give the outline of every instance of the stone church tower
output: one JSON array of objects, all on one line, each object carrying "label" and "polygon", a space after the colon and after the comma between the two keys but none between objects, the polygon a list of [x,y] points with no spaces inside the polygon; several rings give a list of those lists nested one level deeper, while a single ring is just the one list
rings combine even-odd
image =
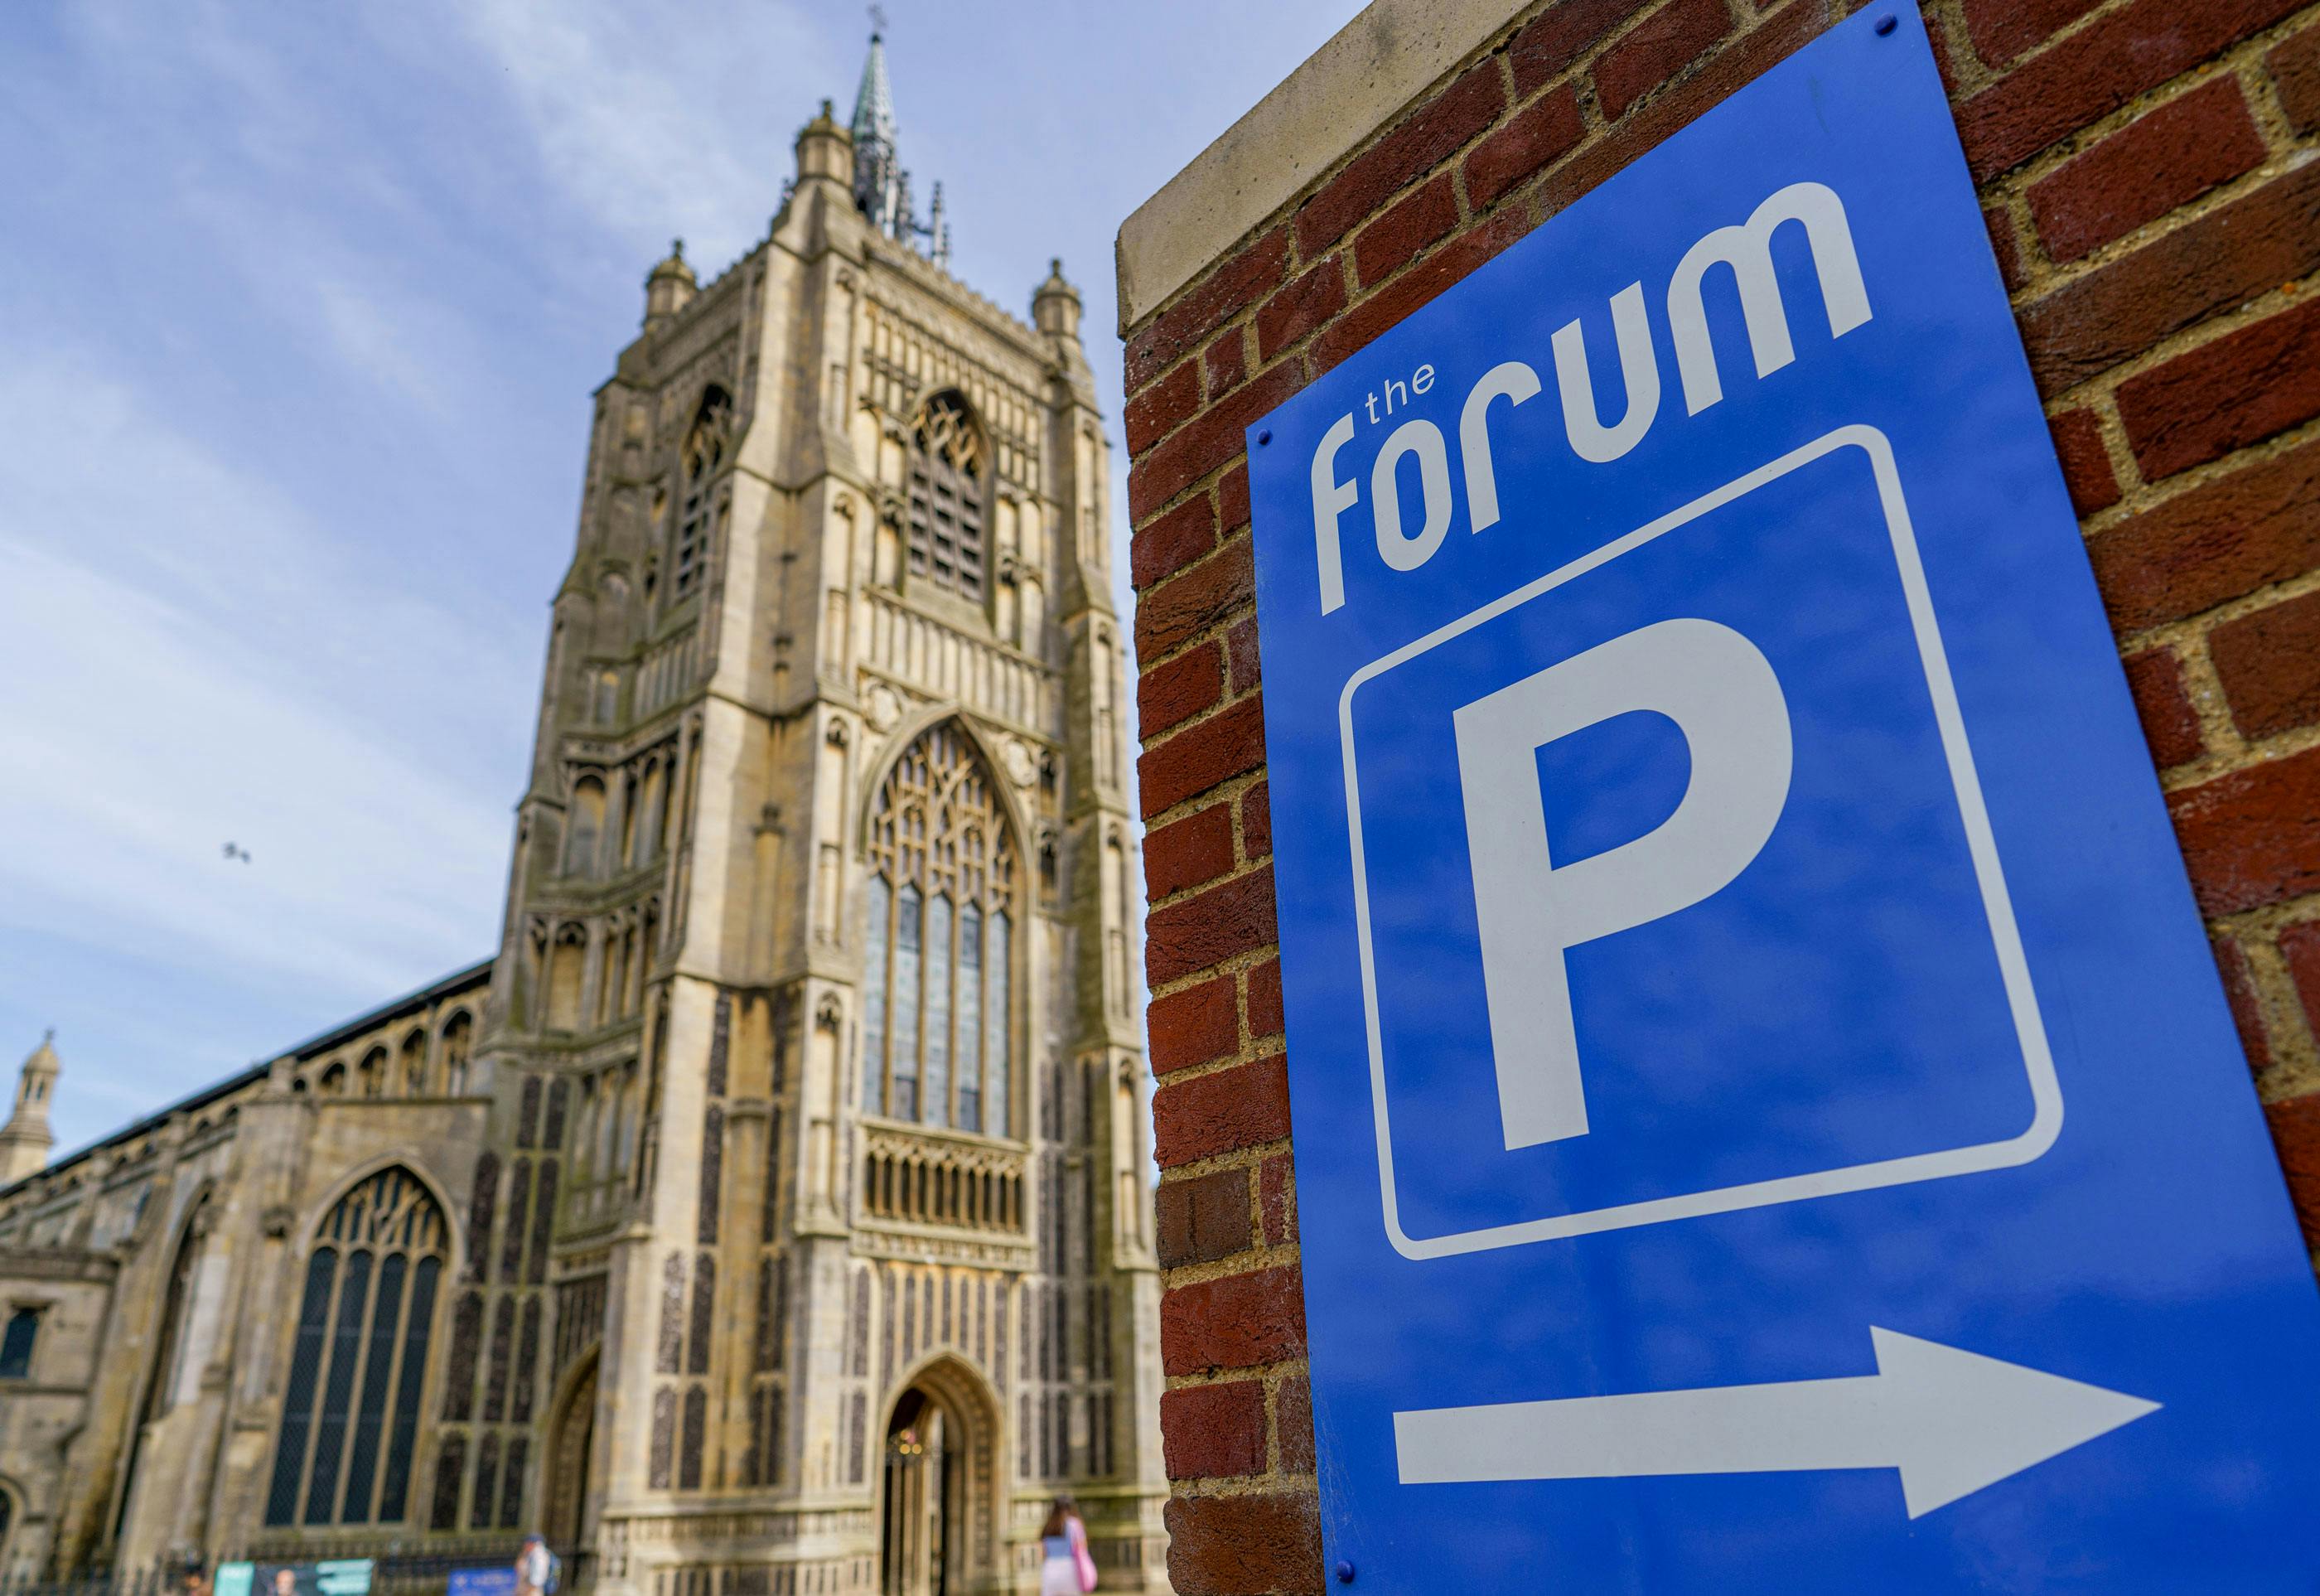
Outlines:
[{"label": "stone church tower", "polygon": [[[557,1330],[603,1350],[557,1401],[562,1483],[545,1505],[568,1519],[581,1470],[569,1410],[598,1413],[586,1488],[608,1577],[739,1562],[768,1536],[836,1590],[871,1578],[881,1522],[896,1557],[942,1555],[958,1590],[999,1574],[1055,1487],[1075,1490],[1119,1573],[1156,1565],[1156,1316],[1132,979],[1119,635],[1109,596],[1106,450],[1078,338],[1079,296],[1057,276],[1040,286],[1026,327],[918,254],[876,44],[855,122],[869,132],[875,183],[857,184],[854,140],[824,112],[798,138],[796,180],[770,239],[704,288],[675,253],[648,280],[646,329],[598,395],[575,558],[557,598],[532,784],[521,805],[507,929],[480,1050],[513,1073],[567,1083],[564,1255],[601,1257],[602,1325]],[[482,1319],[528,1292],[487,1288]],[[573,1269],[559,1300],[597,1291]]]},{"label": "stone church tower", "polygon": [[[796,140],[796,174],[766,238],[706,286],[676,249],[648,277],[643,328],[596,394],[574,559],[555,599],[545,685],[497,955],[0,1192],[0,1289],[86,1254],[55,1316],[93,1315],[114,1359],[27,1341],[81,1405],[59,1415],[50,1500],[13,1503],[20,1538],[41,1512],[40,1559],[0,1537],[0,1573],[182,1555],[500,1557],[521,1528],[543,1528],[579,1585],[657,1596],[1030,1591],[1049,1496],[1077,1496],[1107,1590],[1165,1590],[1146,1078],[1135,1001],[1120,636],[1109,594],[1108,464],[1072,286],[1051,271],[1022,322],[949,277],[939,199],[922,222],[901,167],[882,48],[875,40],[850,130],[823,109]],[[0,1514],[16,1468],[0,1420]]]}]

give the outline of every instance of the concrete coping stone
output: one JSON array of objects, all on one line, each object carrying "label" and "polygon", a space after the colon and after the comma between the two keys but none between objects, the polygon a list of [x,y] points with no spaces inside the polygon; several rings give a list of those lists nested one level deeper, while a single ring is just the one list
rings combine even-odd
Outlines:
[{"label": "concrete coping stone", "polygon": [[1140,322],[1507,25],[1522,8],[1521,0],[1373,0],[1126,220],[1116,239],[1119,333],[1123,338]]}]

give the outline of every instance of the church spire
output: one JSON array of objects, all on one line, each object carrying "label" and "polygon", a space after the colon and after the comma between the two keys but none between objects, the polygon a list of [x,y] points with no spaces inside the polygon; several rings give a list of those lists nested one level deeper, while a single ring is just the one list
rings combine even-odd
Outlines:
[{"label": "church spire", "polygon": [[949,231],[944,213],[939,184],[936,186],[931,215],[922,222],[916,213],[909,172],[900,165],[897,122],[883,37],[884,16],[873,6],[874,27],[850,123],[855,165],[855,192],[857,206],[881,232],[928,254],[939,267],[948,265]]},{"label": "church spire", "polygon": [[891,86],[887,72],[882,32],[874,31],[860,81],[850,128],[858,152],[875,142],[891,150],[895,143],[897,132]]},{"label": "church spire", "polygon": [[22,1064],[13,1111],[5,1125],[0,1125],[0,1188],[37,1173],[45,1164],[54,1138],[48,1120],[53,1088],[61,1066],[53,1047],[53,1029]]}]

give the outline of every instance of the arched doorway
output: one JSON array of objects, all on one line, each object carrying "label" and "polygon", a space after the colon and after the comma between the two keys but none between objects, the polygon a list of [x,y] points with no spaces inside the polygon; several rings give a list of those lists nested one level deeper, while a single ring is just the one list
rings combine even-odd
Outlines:
[{"label": "arched doorway", "polygon": [[569,1561],[585,1549],[582,1540],[597,1401],[598,1357],[592,1352],[556,1414],[545,1474],[542,1530],[551,1549]]},{"label": "arched doorway", "polygon": [[949,1451],[956,1436],[940,1404],[915,1385],[902,1393],[890,1417],[884,1447],[882,1590],[884,1596],[953,1596],[957,1587],[950,1574],[958,1548],[960,1473]]},{"label": "arched doorway", "polygon": [[999,1496],[996,1403],[980,1377],[948,1357],[920,1372],[890,1408],[884,1435],[880,1491],[881,1596],[964,1596],[992,1589],[998,1546],[996,1503]]}]

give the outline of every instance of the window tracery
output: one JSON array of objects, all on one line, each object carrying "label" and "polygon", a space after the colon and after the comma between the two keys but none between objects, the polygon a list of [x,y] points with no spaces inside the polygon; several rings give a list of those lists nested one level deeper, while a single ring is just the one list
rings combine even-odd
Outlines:
[{"label": "window tracery", "polygon": [[722,518],[723,507],[715,503],[714,483],[730,450],[733,424],[732,401],[721,387],[708,388],[683,449],[683,499],[671,563],[670,590],[673,602],[684,600],[699,588],[715,528],[712,521]]},{"label": "window tracery", "polygon": [[868,830],[863,1013],[864,1107],[872,1113],[974,1131],[1009,1132],[1013,1038],[1013,931],[1018,917],[1018,849],[988,767],[958,725],[947,721],[923,733],[896,760],[879,793]]},{"label": "window tracery", "polygon": [[908,493],[908,556],[910,574],[977,601],[983,596],[986,576],[986,494],[988,474],[983,433],[962,394],[947,388],[929,399],[921,407],[911,431]]},{"label": "window tracery", "polygon": [[305,1272],[266,1514],[267,1525],[396,1523],[405,1516],[416,1435],[419,1398],[426,1373],[437,1283],[448,1258],[448,1226],[439,1204],[409,1171],[394,1166],[374,1175],[343,1196],[319,1227]]}]

